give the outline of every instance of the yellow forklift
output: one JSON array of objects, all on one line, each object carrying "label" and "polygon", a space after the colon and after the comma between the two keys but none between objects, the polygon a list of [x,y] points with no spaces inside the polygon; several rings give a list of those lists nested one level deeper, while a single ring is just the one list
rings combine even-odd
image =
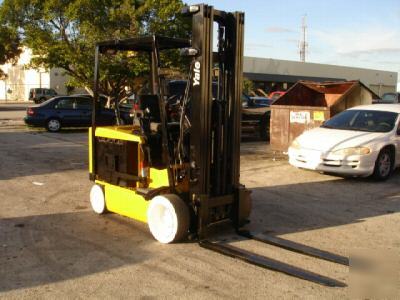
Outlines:
[{"label": "yellow forklift", "polygon": [[[90,179],[95,182],[90,193],[90,200],[93,210],[99,214],[109,211],[147,223],[154,238],[162,243],[173,243],[187,238],[196,239],[202,247],[266,268],[329,286],[344,286],[341,282],[252,253],[240,249],[230,245],[207,240],[209,227],[222,222],[230,222],[240,236],[337,263],[348,264],[347,258],[275,237],[258,237],[242,229],[247,222],[251,211],[250,192],[239,182],[240,168],[240,139],[244,19],[244,14],[240,12],[233,13],[217,10],[210,6],[202,4],[185,7],[182,13],[192,18],[191,40],[158,36],[143,36],[97,43],[95,53],[95,69],[92,126],[89,131],[89,165]],[[99,68],[101,56],[119,51],[129,51],[146,53],[150,67],[150,94],[138,95],[136,119],[133,125],[97,127],[96,111],[99,105]],[[163,50],[180,49],[182,55],[188,56],[190,61],[188,79],[184,95],[179,103],[179,117],[172,117],[169,113],[161,72]],[[214,23],[217,27],[217,51],[213,53],[213,41]],[[214,79],[215,69],[218,69],[217,85]],[[213,93],[213,86],[217,87]]]}]

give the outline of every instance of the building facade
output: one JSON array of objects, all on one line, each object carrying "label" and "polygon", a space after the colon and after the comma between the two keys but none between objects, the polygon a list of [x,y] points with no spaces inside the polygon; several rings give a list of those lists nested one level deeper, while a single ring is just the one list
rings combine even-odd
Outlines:
[{"label": "building facade", "polygon": [[359,80],[379,96],[387,92],[395,92],[397,89],[398,73],[394,72],[368,69],[348,67],[341,66],[282,60],[251,57],[244,57],[244,76],[255,83],[255,88],[263,90],[268,93],[278,90],[286,90],[299,80],[307,80],[321,82],[328,81]]},{"label": "building facade", "polygon": [[52,88],[59,94],[66,94],[67,92],[65,85],[67,78],[62,70],[56,68],[49,70],[37,70],[27,67],[32,56],[30,49],[24,49],[17,64],[15,65],[7,64],[0,67],[8,77],[4,80],[0,80],[0,101],[28,101],[29,97],[29,92],[31,88]]}]

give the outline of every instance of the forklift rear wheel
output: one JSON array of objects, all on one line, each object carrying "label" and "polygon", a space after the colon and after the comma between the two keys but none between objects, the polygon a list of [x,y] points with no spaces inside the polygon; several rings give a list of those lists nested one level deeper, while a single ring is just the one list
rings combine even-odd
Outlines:
[{"label": "forklift rear wheel", "polygon": [[97,213],[98,214],[102,214],[106,211],[105,198],[104,194],[103,189],[102,187],[96,184],[91,188],[90,195],[90,200],[93,211]]},{"label": "forklift rear wheel", "polygon": [[158,195],[151,200],[147,213],[147,217],[149,228],[154,238],[160,242],[165,244],[179,241],[187,237],[189,228],[190,219],[188,207],[179,196],[172,194],[168,194],[164,195]]}]

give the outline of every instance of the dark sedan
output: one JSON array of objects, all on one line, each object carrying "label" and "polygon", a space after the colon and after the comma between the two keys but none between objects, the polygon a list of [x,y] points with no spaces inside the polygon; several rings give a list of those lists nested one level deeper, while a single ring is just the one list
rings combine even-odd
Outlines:
[{"label": "dark sedan", "polygon": [[248,134],[257,135],[263,140],[269,140],[270,116],[271,115],[270,108],[271,103],[275,100],[263,97],[250,97],[244,94],[242,96],[242,132]]},{"label": "dark sedan", "polygon": [[[87,127],[91,125],[92,113],[92,98],[85,96],[62,96],[58,97],[55,97],[44,102],[37,106],[29,107],[27,110],[27,114],[24,120],[27,125],[44,127],[51,132],[56,132],[65,127]],[[115,113],[113,109],[108,109],[102,107],[96,115],[98,116],[98,125],[112,125],[116,123]],[[129,114],[126,112],[121,112],[122,123],[129,122]]]}]

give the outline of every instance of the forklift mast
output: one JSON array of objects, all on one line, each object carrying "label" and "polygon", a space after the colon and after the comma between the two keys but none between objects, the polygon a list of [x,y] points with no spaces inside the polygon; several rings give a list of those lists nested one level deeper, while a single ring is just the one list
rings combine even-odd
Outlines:
[{"label": "forklift mast", "polygon": [[[243,39],[244,13],[228,13],[216,10],[212,6],[203,5],[193,17],[193,24],[192,47],[199,50],[199,54],[195,59],[192,81],[192,111],[198,112],[192,116],[192,133],[202,138],[191,138],[191,165],[196,167],[192,170],[193,177],[199,179],[191,184],[191,193],[200,195],[205,194],[212,196],[219,196],[231,193],[239,189],[239,164],[242,79]],[[214,101],[212,92],[213,72],[216,65],[218,69],[217,97]],[[218,26],[218,52],[213,55],[213,27],[215,21]]]},{"label": "forklift mast", "polygon": [[[244,14],[239,12],[229,13],[217,10],[207,5],[197,5],[186,8],[188,11],[192,10],[192,48],[196,50],[197,54],[194,58],[190,84],[191,92],[191,112],[190,161],[190,193],[191,199],[200,211],[199,228],[200,233],[210,224],[218,220],[219,215],[230,214],[235,223],[241,222],[248,214],[250,210],[250,198],[244,188],[239,183],[240,141],[243,50]],[[213,72],[216,68],[218,71],[216,99],[213,99],[212,85],[214,81]],[[217,52],[213,54],[213,40],[214,24],[217,24]]]}]

